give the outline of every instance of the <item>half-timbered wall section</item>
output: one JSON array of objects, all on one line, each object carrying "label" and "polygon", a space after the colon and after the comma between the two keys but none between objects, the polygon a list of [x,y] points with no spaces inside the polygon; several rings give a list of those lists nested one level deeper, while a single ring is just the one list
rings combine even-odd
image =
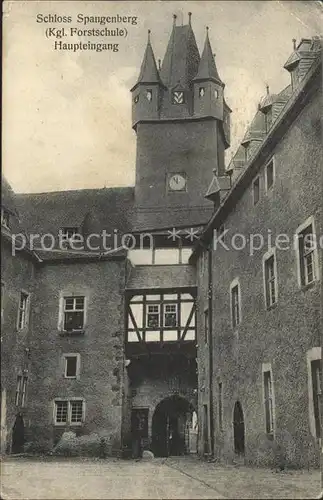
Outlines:
[{"label": "half-timbered wall section", "polygon": [[195,341],[196,337],[195,305],[195,301],[192,293],[184,293],[180,292],[172,293],[165,293],[158,291],[158,293],[149,293],[132,295],[129,300],[128,307],[128,320],[127,335],[126,339],[128,343],[141,342],[176,342]]}]

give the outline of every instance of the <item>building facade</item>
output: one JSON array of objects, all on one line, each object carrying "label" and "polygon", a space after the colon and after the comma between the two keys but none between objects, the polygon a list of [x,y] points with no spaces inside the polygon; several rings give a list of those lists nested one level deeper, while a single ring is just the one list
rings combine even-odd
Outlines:
[{"label": "building facade", "polygon": [[[291,85],[275,96],[268,93],[259,104],[258,111],[230,164],[225,166],[224,150],[230,146],[230,109],[224,98],[224,85],[218,73],[207,32],[203,51],[200,56],[189,16],[188,25],[177,26],[175,17],[163,63],[157,66],[149,34],[138,81],[132,89],[132,125],[137,138],[135,187],[15,195],[7,184],[3,187],[2,206],[2,293],[3,359],[1,431],[3,452],[44,451],[52,453],[133,456],[140,454],[140,448],[150,449],[158,456],[178,455],[197,451],[202,456],[261,465],[298,466],[318,465],[321,422],[322,257],[320,247],[311,243],[322,235],[322,178],[319,110],[320,106],[321,46],[318,39],[302,40],[284,66],[291,74]],[[282,234],[294,242],[287,249]]]}]

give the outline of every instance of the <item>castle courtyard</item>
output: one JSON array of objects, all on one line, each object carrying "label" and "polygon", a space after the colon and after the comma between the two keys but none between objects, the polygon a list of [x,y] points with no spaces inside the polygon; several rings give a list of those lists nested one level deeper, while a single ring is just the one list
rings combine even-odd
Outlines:
[{"label": "castle courtyard", "polygon": [[320,487],[320,470],[300,470],[277,472],[273,470],[230,465],[224,466],[201,461],[194,457],[189,456],[137,461],[111,459],[74,459],[7,457],[2,463],[2,489],[1,496],[2,500],[61,499],[135,499],[139,498],[164,499],[206,498],[210,499],[237,498],[317,498]]}]

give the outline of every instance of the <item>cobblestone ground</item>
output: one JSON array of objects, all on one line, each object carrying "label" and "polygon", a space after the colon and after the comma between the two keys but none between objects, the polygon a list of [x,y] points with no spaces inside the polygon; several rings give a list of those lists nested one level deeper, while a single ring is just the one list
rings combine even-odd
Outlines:
[{"label": "cobblestone ground", "polygon": [[320,471],[292,471],[276,473],[267,469],[257,469],[246,467],[221,466],[200,461],[194,457],[155,459],[149,461],[128,461],[109,459],[104,460],[88,459],[63,459],[7,458],[2,461],[1,474],[2,497],[4,500],[63,499],[73,500],[82,499],[181,499],[266,498],[316,498],[320,489]]}]

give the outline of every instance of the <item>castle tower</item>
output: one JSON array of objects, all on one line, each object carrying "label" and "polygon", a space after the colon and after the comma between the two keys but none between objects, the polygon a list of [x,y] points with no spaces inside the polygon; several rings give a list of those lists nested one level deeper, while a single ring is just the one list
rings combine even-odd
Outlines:
[{"label": "castle tower", "polygon": [[204,50],[200,57],[191,23],[191,14],[187,25],[177,26],[175,16],[169,41],[160,71],[157,67],[149,36],[138,80],[132,91],[133,127],[137,135],[135,202],[136,209],[135,222],[136,230],[197,224],[206,222],[212,213],[212,204],[204,197],[212,178],[214,169],[222,176],[224,172],[224,151],[229,145],[229,109],[224,100],[223,92],[224,85],[218,74],[207,32]]}]

